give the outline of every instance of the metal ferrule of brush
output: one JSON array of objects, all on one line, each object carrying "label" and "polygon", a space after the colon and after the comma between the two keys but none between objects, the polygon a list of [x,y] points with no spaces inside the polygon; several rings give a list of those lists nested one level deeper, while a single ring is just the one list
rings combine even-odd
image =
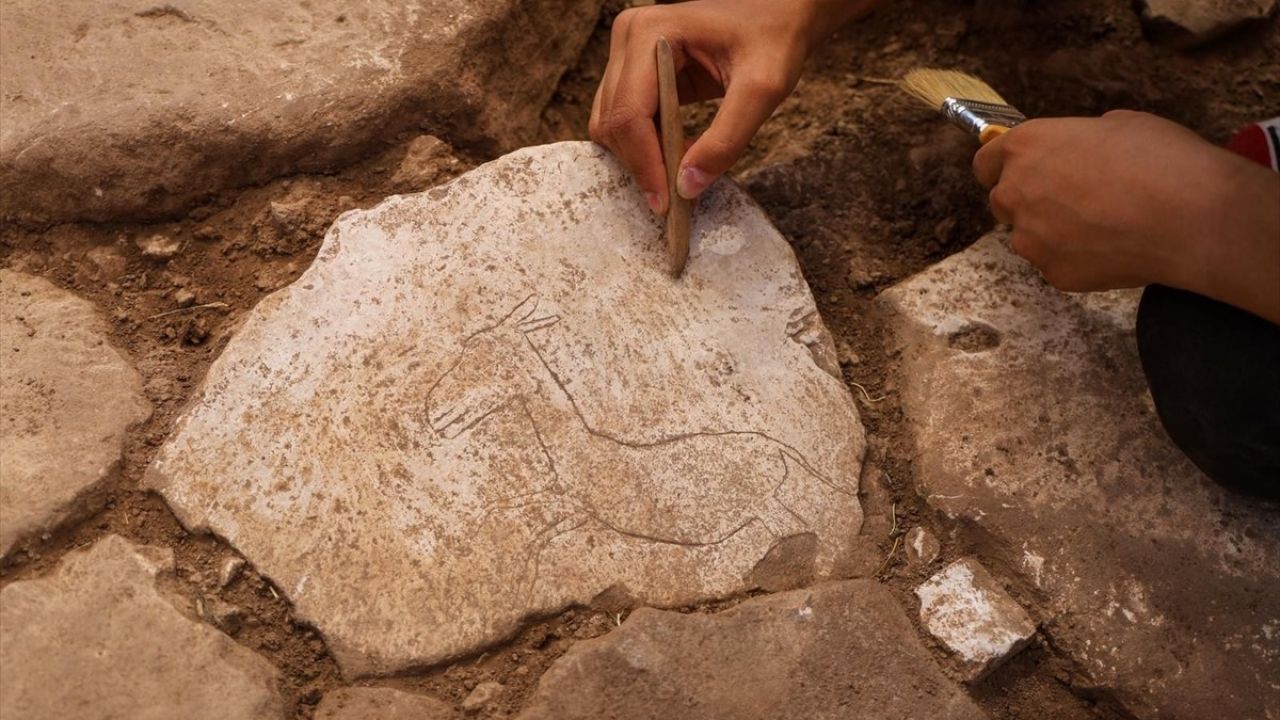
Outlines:
[{"label": "metal ferrule of brush", "polygon": [[954,124],[976,136],[980,136],[986,128],[993,125],[1011,128],[1026,120],[1024,115],[1011,106],[958,98],[947,98],[942,105],[941,110],[944,116]]}]

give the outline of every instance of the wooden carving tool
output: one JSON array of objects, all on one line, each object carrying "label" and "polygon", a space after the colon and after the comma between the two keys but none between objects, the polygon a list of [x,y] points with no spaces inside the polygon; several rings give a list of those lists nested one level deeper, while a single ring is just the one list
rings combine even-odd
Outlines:
[{"label": "wooden carving tool", "polygon": [[939,111],[954,124],[976,136],[983,145],[1027,119],[1006,101],[988,84],[976,77],[958,71],[933,69],[916,69],[909,72],[902,81],[903,89],[933,109]]},{"label": "wooden carving tool", "polygon": [[674,62],[671,48],[666,39],[660,37],[656,44],[659,99],[659,117],[662,150],[667,179],[669,201],[667,215],[667,243],[669,266],[673,276],[679,278],[685,267],[689,253],[689,239],[691,212],[691,203],[677,194],[677,177],[685,146]]}]

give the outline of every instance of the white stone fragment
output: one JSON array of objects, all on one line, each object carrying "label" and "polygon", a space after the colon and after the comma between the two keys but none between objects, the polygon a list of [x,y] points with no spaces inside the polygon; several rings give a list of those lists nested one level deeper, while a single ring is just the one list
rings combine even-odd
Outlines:
[{"label": "white stone fragment", "polygon": [[1024,609],[1013,600],[976,559],[964,558],[952,563],[917,588],[916,593],[921,603],[920,618],[927,630],[956,655],[962,663],[970,680],[978,680],[1027,645],[1035,634],[1036,627]]}]

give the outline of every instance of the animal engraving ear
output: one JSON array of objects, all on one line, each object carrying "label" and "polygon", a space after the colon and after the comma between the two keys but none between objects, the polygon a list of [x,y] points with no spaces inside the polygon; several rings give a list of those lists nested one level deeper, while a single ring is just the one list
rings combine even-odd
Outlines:
[{"label": "animal engraving ear", "polygon": [[526,333],[548,327],[560,321],[559,315],[551,315],[549,316],[544,316],[523,320],[518,325],[520,330]]},{"label": "animal engraving ear", "polygon": [[527,319],[533,315],[537,308],[538,302],[537,296],[531,294],[519,303],[502,321],[504,324],[510,321],[514,320],[518,323]]}]

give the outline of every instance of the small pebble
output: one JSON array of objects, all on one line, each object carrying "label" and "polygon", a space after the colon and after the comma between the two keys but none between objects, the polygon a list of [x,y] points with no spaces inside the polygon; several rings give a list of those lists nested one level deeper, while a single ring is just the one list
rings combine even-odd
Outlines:
[{"label": "small pebble", "polygon": [[477,685],[463,701],[461,705],[463,711],[469,714],[477,713],[492,704],[505,689],[503,685],[497,682],[487,681]]},{"label": "small pebble", "polygon": [[137,245],[144,257],[155,260],[167,261],[178,255],[181,249],[181,244],[178,239],[158,234],[147,238],[138,240]]},{"label": "small pebble", "polygon": [[225,588],[238,578],[246,562],[241,558],[232,556],[225,559],[222,564],[219,573],[219,587]]}]

